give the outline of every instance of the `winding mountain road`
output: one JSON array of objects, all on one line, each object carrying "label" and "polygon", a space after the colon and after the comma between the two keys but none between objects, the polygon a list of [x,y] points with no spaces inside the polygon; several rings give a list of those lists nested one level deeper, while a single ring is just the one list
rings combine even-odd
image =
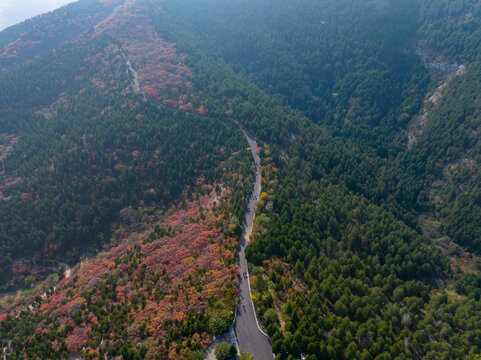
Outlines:
[{"label": "winding mountain road", "polygon": [[245,249],[249,242],[252,231],[256,203],[259,198],[261,189],[260,174],[260,161],[257,149],[257,145],[255,141],[249,133],[244,132],[246,138],[251,148],[254,161],[255,170],[255,174],[244,217],[244,227],[240,243],[240,248],[238,262],[241,278],[240,278],[239,301],[236,309],[237,315],[235,325],[235,331],[240,349],[248,352],[253,355],[255,360],[270,360],[274,358],[270,341],[268,337],[260,328],[257,320],[254,306],[251,297],[249,278],[245,253]]},{"label": "winding mountain road", "polygon": [[[237,342],[240,350],[244,350],[253,355],[255,360],[270,360],[274,359],[271,343],[269,337],[260,329],[251,297],[250,287],[245,250],[251,236],[255,214],[255,207],[261,191],[260,160],[255,140],[247,131],[243,131],[246,139],[251,149],[254,161],[255,173],[252,186],[244,216],[244,227],[240,243],[240,248],[238,260],[240,275],[239,302],[236,307],[236,316],[234,326]],[[127,65],[128,71],[132,73],[135,88],[144,96],[146,100],[156,106],[174,111],[178,110],[170,108],[152,98],[143,92],[139,85],[138,76],[137,72],[126,55],[124,55],[127,61]],[[193,113],[193,115],[203,119],[214,120],[212,118]],[[222,122],[226,126],[230,125],[221,120],[217,120]],[[236,343],[232,339],[228,342]]]}]

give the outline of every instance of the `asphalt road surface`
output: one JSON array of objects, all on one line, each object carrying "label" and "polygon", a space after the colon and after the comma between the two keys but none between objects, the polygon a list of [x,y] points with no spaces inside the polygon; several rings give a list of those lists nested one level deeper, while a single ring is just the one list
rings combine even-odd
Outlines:
[{"label": "asphalt road surface", "polygon": [[240,244],[240,248],[238,261],[240,273],[240,287],[239,302],[236,308],[237,315],[235,327],[239,348],[248,352],[253,355],[255,360],[271,360],[274,358],[270,341],[266,334],[261,331],[258,325],[253,304],[251,299],[246,258],[245,257],[245,248],[249,241],[252,231],[253,222],[255,215],[255,209],[256,201],[259,199],[261,187],[260,182],[260,161],[257,149],[257,144],[249,134],[244,133],[251,148],[255,164],[255,176],[245,214],[244,223],[244,229]]},{"label": "asphalt road surface", "polygon": [[[249,241],[252,231],[253,222],[255,215],[255,205],[260,196],[261,185],[260,184],[260,160],[257,149],[257,144],[251,135],[244,131],[244,134],[251,148],[255,167],[255,176],[245,213],[243,234],[241,238],[238,262],[241,277],[239,293],[239,302],[236,307],[237,315],[235,325],[235,332],[240,350],[244,350],[253,355],[255,360],[273,360],[274,358],[270,341],[267,335],[261,331],[257,322],[256,316],[250,293],[250,288],[248,276],[247,263],[245,257],[245,248]],[[163,104],[147,96],[141,89],[138,83],[138,76],[130,61],[127,61],[127,66],[134,77],[134,81],[136,89],[143,93],[146,99],[152,103],[163,108],[168,108]],[[195,116],[206,119],[211,118],[196,114]]]}]

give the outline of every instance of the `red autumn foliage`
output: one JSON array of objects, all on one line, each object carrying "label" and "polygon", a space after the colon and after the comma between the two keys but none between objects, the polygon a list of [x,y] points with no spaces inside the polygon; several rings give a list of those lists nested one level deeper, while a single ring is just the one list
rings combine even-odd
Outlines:
[{"label": "red autumn foliage", "polygon": [[169,43],[162,40],[155,31],[150,18],[143,13],[143,9],[136,5],[134,1],[127,0],[123,6],[116,9],[114,13],[95,27],[97,35],[106,33],[122,43],[122,47],[136,69],[140,86],[144,94],[160,102],[160,96],[189,91],[191,84],[187,79],[191,77],[193,71],[184,64],[184,55],[178,53],[174,43]]},{"label": "red autumn foliage", "polygon": [[33,197],[32,193],[22,193],[20,197],[23,200],[32,200],[33,198]]},{"label": "red autumn foliage", "polygon": [[[89,330],[102,322],[88,307],[88,302],[97,306],[128,304],[130,322],[123,325],[135,335],[135,324],[145,324],[152,337],[165,339],[168,335],[166,324],[180,324],[188,318],[188,314],[207,311],[209,297],[221,298],[225,290],[239,271],[232,260],[234,255],[228,248],[235,248],[236,238],[226,237],[215,225],[222,222],[227,228],[228,222],[223,212],[214,209],[212,204],[223,201],[228,205],[230,192],[223,184],[206,185],[205,178],[200,177],[196,183],[202,194],[187,202],[184,207],[176,204],[161,221],[154,223],[140,231],[120,229],[115,232],[111,246],[94,258],[84,261],[76,266],[71,277],[60,282],[55,293],[44,300],[38,311],[59,322],[62,329],[67,322],[76,327],[67,333],[66,339],[67,349],[72,354],[81,349],[85,355],[96,348],[89,348]],[[112,285],[105,285],[107,279],[116,274],[115,297],[105,298],[105,286],[112,289]],[[198,333],[192,336],[202,346],[207,346],[211,339],[207,333]],[[162,235],[154,236],[156,227],[166,229]],[[40,323],[36,331],[41,332],[45,330],[46,323]],[[74,324],[73,319],[82,312],[81,322]],[[111,333],[105,339],[115,343],[115,334]],[[85,293],[93,294],[87,303]],[[169,352],[175,351],[174,344],[168,348]],[[139,296],[145,299],[143,303],[139,303]],[[165,345],[159,345],[159,350],[165,349]]]},{"label": "red autumn foliage", "polygon": [[87,339],[87,328],[76,327],[72,332],[66,339],[67,349],[70,353],[76,353],[78,348],[80,348],[87,344],[88,340]]}]

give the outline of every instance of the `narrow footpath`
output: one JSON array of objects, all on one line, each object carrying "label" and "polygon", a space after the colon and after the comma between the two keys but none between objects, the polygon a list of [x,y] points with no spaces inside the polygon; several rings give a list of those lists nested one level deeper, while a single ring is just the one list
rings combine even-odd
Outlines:
[{"label": "narrow footpath", "polygon": [[261,189],[260,161],[257,149],[257,144],[250,134],[244,132],[246,138],[250,146],[254,160],[255,174],[244,217],[244,228],[240,243],[240,248],[238,261],[240,276],[239,302],[236,308],[237,315],[235,325],[235,330],[240,350],[244,350],[253,355],[255,360],[271,360],[274,358],[270,341],[267,335],[260,329],[251,297],[249,277],[245,255],[245,249],[249,242],[252,231],[256,203],[259,198]]}]

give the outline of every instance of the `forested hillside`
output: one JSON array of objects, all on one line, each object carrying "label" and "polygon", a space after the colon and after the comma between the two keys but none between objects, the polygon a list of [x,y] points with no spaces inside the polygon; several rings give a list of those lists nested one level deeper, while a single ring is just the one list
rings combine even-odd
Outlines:
[{"label": "forested hillside", "polygon": [[[2,133],[14,133],[20,139],[4,163],[2,196],[7,200],[1,202],[3,259],[21,257],[27,249],[32,252],[49,246],[70,248],[94,242],[120,209],[128,205],[136,206],[139,201],[170,201],[180,195],[183,185],[194,182],[195,171],[203,169],[212,171],[216,155],[215,146],[223,147],[224,141],[227,147],[222,150],[227,154],[238,149],[242,138],[238,135],[238,142],[227,141],[233,132],[232,128],[224,128],[218,123],[197,119],[191,119],[166,111],[162,112],[136,99],[135,95],[121,96],[130,83],[123,55],[115,45],[99,39],[92,42],[75,41],[43,56],[36,61],[7,74],[2,79],[2,108],[3,112]],[[219,138],[219,142],[202,140],[196,128],[191,126],[190,121],[196,121],[196,127],[206,127],[206,133]]]},{"label": "forested hillside", "polygon": [[[450,60],[466,64],[466,73],[451,80],[438,104],[432,108],[424,133],[416,147],[406,158],[417,167],[417,172],[429,181],[428,186],[432,189],[432,193],[439,197],[438,206],[446,234],[463,246],[479,254],[481,250],[481,208],[479,183],[481,166],[480,160],[481,140],[479,133],[481,129],[481,101],[479,89],[481,66],[479,62],[480,4],[474,1],[461,1],[455,6],[447,2],[433,2],[426,5],[424,11],[424,24],[419,32],[427,39],[426,44],[434,48]],[[432,17],[433,12],[438,17]]]},{"label": "forested hillside", "polygon": [[[272,147],[264,159],[267,173],[264,183],[266,196],[258,206],[257,232],[247,254],[254,266],[252,281],[258,311],[273,341],[273,351],[280,359],[307,353],[313,358],[425,358],[461,358],[477,352],[476,330],[480,314],[474,307],[467,320],[460,312],[478,299],[471,286],[477,275],[462,276],[452,284],[452,271],[448,261],[430,240],[420,234],[417,214],[436,209],[430,186],[441,166],[451,161],[449,149],[460,147],[476,154],[474,142],[458,141],[458,125],[446,123],[447,113],[443,118],[444,132],[432,128],[435,117],[448,101],[457,103],[456,110],[465,114],[471,138],[478,139],[471,125],[479,117],[474,109],[476,90],[464,85],[459,94],[446,95],[458,81],[478,82],[464,53],[454,56],[435,42],[437,28],[446,16],[451,21],[453,10],[447,3],[440,9],[438,3],[321,2],[296,5],[286,2],[280,6],[269,1],[228,3],[191,1],[187,7],[167,1],[162,9],[171,9],[157,14],[157,28],[193,56],[188,60],[199,65],[192,82],[202,90],[208,108],[219,116],[236,117]],[[452,80],[439,103],[430,113],[423,135],[412,148],[408,150],[406,133],[410,123],[422,109],[424,97],[443,78],[429,72],[416,53],[417,42],[422,40],[425,47],[445,55],[442,61],[466,63],[468,75]],[[457,203],[446,219],[446,232],[456,240],[452,228],[460,223],[449,216],[456,216],[470,223],[471,229],[464,228],[464,235],[476,237],[477,197],[466,193],[469,183],[465,182],[457,201],[469,201],[471,208]],[[457,16],[467,16],[467,21],[478,21],[474,2],[457,7]],[[462,25],[452,33],[452,37],[474,38],[475,26]],[[462,244],[471,248],[476,243],[467,238]],[[443,313],[451,314],[443,323]]]},{"label": "forested hillside", "polygon": [[[252,166],[240,128],[254,134],[260,146],[263,191],[257,205],[253,236],[246,250],[253,299],[262,328],[269,334],[275,359],[471,359],[481,356],[481,263],[477,255],[481,252],[480,81],[480,5],[474,0],[447,1],[274,0],[128,0],[124,3],[83,1],[0,33],[4,54],[30,36],[37,36],[43,45],[14,57],[0,55],[5,72],[0,77],[0,237],[2,290],[28,289],[34,283],[21,258],[81,259],[73,273],[16,318],[20,308],[0,301],[0,339],[10,358],[54,358],[76,355],[86,358],[199,359],[214,334],[226,333],[234,316],[239,276],[235,261],[244,208],[252,178]],[[36,32],[45,25],[62,32],[63,37]],[[81,254],[87,251],[95,254],[86,259]]]}]

